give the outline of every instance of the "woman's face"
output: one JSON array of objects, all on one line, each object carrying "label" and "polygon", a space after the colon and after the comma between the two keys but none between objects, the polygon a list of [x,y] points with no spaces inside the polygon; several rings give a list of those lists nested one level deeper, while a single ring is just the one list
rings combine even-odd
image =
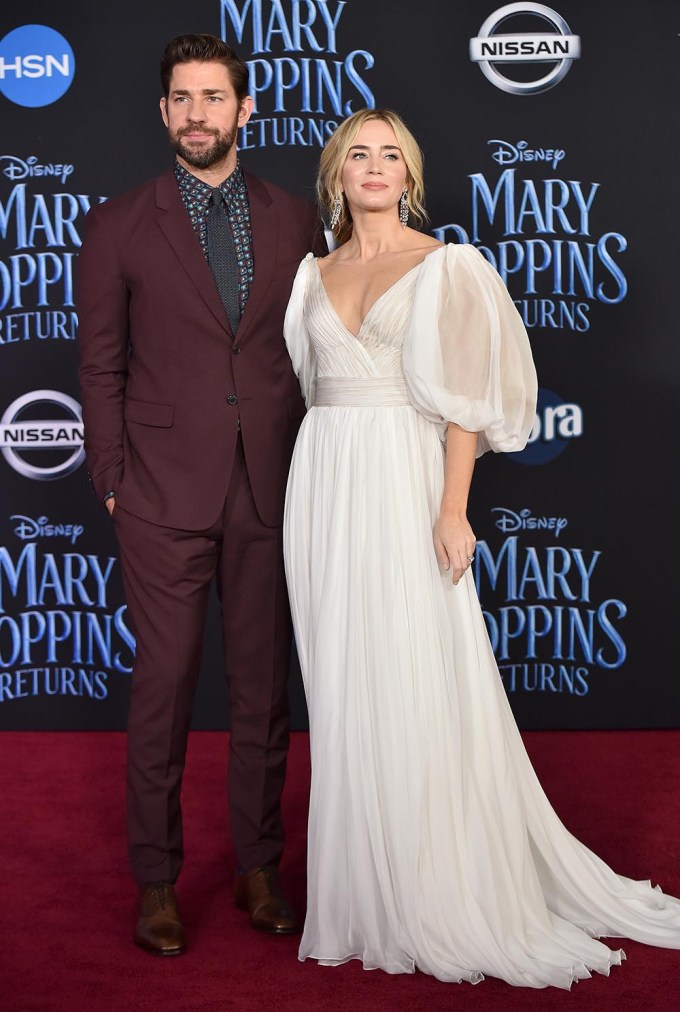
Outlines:
[{"label": "woman's face", "polygon": [[340,177],[341,187],[352,210],[380,211],[395,207],[406,185],[407,171],[403,156],[393,129],[388,123],[380,120],[368,120],[360,129],[347,155]]}]

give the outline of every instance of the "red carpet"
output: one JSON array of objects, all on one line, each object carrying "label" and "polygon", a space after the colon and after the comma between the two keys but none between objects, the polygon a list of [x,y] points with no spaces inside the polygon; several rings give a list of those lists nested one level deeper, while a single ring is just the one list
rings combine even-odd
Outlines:
[{"label": "red carpet", "polygon": [[[680,953],[624,942],[629,961],[607,978],[597,977],[574,986],[572,992],[518,990],[491,979],[479,985],[445,985],[423,975],[391,977],[379,971],[364,972],[356,962],[333,969],[296,961],[297,938],[275,938],[254,933],[232,903],[230,885],[233,864],[222,797],[227,735],[215,733],[193,733],[184,790],[186,862],[178,891],[191,946],[185,956],[167,961],[145,955],[130,943],[136,894],[127,872],[124,833],[124,736],[116,733],[5,733],[0,736],[0,852],[2,883],[0,910],[0,1008],[5,1012],[218,1012],[225,1010],[418,1012],[564,1009],[668,1012],[680,1009]],[[533,732],[524,737],[548,795],[568,827],[621,873],[636,878],[650,877],[667,891],[680,895],[680,732]],[[285,810],[289,841],[283,871],[293,899],[301,909],[304,898],[305,809],[309,776],[306,734],[293,737]]]}]

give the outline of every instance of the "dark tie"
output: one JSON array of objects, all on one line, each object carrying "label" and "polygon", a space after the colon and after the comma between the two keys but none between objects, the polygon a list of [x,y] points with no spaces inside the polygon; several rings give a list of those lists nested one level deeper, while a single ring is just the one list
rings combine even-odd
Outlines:
[{"label": "dark tie", "polygon": [[228,209],[220,188],[214,188],[210,196],[206,222],[206,229],[208,260],[232,331],[235,335],[241,316],[239,292],[239,273],[237,256],[232,232],[228,217]]}]

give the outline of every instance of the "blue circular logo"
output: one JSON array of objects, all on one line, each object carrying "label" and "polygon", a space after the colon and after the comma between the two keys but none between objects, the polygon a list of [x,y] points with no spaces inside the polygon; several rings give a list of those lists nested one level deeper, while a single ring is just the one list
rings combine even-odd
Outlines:
[{"label": "blue circular logo", "polygon": [[539,390],[535,422],[526,447],[522,452],[507,454],[510,458],[519,463],[530,465],[540,465],[550,462],[562,454],[571,440],[583,435],[583,410],[578,404],[566,402],[552,391],[541,387]]},{"label": "blue circular logo", "polygon": [[0,91],[9,100],[20,106],[34,108],[49,105],[61,98],[71,85],[75,71],[75,60],[72,48],[63,36],[53,29],[42,25],[26,25],[10,31],[0,42]]}]

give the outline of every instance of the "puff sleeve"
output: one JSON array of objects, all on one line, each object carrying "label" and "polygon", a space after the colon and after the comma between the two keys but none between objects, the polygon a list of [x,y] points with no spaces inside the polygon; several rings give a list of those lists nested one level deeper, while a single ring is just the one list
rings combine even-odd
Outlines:
[{"label": "puff sleeve", "polygon": [[466,430],[478,433],[477,456],[487,451],[519,451],[524,447],[534,423],[537,392],[537,380],[528,337],[522,321],[501,278],[474,246],[451,244],[426,258],[416,286],[412,314],[404,346],[404,368],[411,401],[428,419],[441,426],[443,437],[447,423],[452,422]]},{"label": "puff sleeve", "polygon": [[314,268],[314,254],[310,252],[301,262],[294,281],[284,321],[284,337],[294,370],[298,378],[304,399],[308,409],[313,405],[316,364],[314,351],[305,321],[305,312],[306,296],[310,273]]}]

